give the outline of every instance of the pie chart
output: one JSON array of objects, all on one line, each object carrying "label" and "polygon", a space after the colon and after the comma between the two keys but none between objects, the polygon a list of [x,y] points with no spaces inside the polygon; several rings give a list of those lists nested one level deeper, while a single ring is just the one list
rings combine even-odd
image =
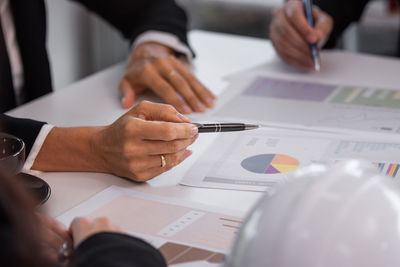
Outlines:
[{"label": "pie chart", "polygon": [[279,154],[262,154],[258,155],[252,156],[245,159],[241,162],[241,166],[245,169],[251,172],[261,174],[275,174],[289,172],[295,169],[299,166],[299,161],[296,159],[287,155]]}]

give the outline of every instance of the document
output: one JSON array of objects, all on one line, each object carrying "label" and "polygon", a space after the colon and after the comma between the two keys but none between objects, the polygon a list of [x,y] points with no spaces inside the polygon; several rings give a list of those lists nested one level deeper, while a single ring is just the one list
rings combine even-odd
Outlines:
[{"label": "document", "polygon": [[226,254],[229,250],[242,222],[242,215],[234,212],[194,203],[183,202],[177,199],[152,196],[140,193],[132,190],[112,186],[103,191],[58,217],[61,222],[68,226],[76,216],[86,216],[93,218],[108,216],[116,224],[131,235],[144,239],[160,250],[170,266],[184,266],[189,263],[196,263],[211,267],[222,266]]},{"label": "document", "polygon": [[185,175],[181,184],[190,186],[255,191],[267,191],[279,183],[286,181],[291,173],[301,167],[314,163],[333,165],[341,161],[351,159],[363,159],[376,166],[380,172],[392,178],[400,178],[400,141],[396,138],[387,138],[382,136],[382,141],[372,141],[368,135],[361,135],[337,134],[325,132],[276,129],[272,128],[261,128],[256,130],[233,133],[221,133],[209,147],[208,151],[197,160]]},{"label": "document", "polygon": [[277,124],[285,124],[291,127],[297,127],[324,128],[340,130],[346,129],[385,133],[395,133],[400,134],[400,88],[387,88],[358,86],[354,84],[341,85],[330,83],[313,81],[283,77],[248,76],[240,81],[236,79],[225,91],[213,115],[219,118],[242,120],[270,125]]}]

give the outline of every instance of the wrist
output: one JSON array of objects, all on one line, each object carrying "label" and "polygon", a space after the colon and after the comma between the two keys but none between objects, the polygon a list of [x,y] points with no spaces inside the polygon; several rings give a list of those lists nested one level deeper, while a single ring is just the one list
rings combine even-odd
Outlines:
[{"label": "wrist", "polygon": [[106,156],[103,148],[104,142],[104,133],[105,127],[95,127],[93,130],[92,134],[90,136],[88,141],[90,154],[91,155],[93,167],[98,171],[96,172],[110,173],[110,169],[106,166],[108,166]]},{"label": "wrist", "polygon": [[131,55],[130,59],[132,60],[138,58],[158,58],[165,57],[171,55],[175,55],[175,50],[169,47],[159,43],[155,42],[145,42],[136,46],[132,52]]}]

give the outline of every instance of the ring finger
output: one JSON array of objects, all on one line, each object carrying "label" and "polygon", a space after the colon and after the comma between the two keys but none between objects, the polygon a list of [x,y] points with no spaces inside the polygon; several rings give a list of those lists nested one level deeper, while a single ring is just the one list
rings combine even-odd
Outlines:
[{"label": "ring finger", "polygon": [[163,173],[169,170],[178,165],[192,154],[193,153],[189,150],[185,150],[182,152],[175,153],[175,155],[176,156],[170,156],[174,154],[165,155],[166,165],[167,166],[161,167],[161,159],[159,156],[159,165],[141,172],[136,173],[136,177],[138,181],[146,181]]},{"label": "ring finger", "polygon": [[[136,174],[148,171],[149,169],[156,168],[163,168],[164,170],[174,166],[184,157],[187,150],[184,149],[175,153],[167,154],[163,154],[147,156],[139,159],[138,158],[134,159],[132,163],[133,167],[131,169],[135,171],[135,175]],[[163,160],[165,162],[165,166],[163,163]],[[163,159],[162,157],[164,157],[164,160]]]}]

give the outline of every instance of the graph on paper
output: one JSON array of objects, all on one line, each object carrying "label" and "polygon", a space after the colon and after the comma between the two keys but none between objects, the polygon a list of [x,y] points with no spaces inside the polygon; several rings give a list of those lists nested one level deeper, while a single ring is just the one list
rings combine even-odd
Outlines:
[{"label": "graph on paper", "polygon": [[264,191],[286,181],[290,175],[299,168],[313,163],[332,164],[345,160],[356,159],[364,160],[375,165],[382,174],[394,178],[400,178],[400,166],[398,159],[400,159],[400,141],[389,142],[387,138],[382,141],[368,141],[367,136],[362,138],[358,135],[352,136],[345,134],[332,134],[320,132],[292,130],[286,129],[261,128],[257,130],[234,134],[218,136],[210,147],[207,154],[199,158],[181,182],[182,184],[191,186],[256,191]]},{"label": "graph on paper", "polygon": [[168,265],[177,264],[188,263],[192,262],[203,261],[209,263],[221,264],[224,262],[225,256],[224,254],[216,252],[209,250],[197,248],[186,245],[179,244],[170,242],[167,242],[160,247],[159,250],[164,257]]},{"label": "graph on paper", "polygon": [[399,170],[400,168],[400,164],[392,163],[374,163],[374,164],[382,174],[383,174],[390,177],[395,178],[400,174]]},{"label": "graph on paper", "polygon": [[[392,133],[400,133],[400,87],[391,89],[377,88],[369,88],[364,86],[329,84],[306,81],[280,79],[268,77],[253,77],[231,85],[221,98],[223,99],[215,110],[214,115],[220,118],[232,118],[267,124],[286,124],[291,126],[322,127]],[[240,109],[236,107],[246,107],[246,109]]]},{"label": "graph on paper", "polygon": [[123,195],[87,215],[92,218],[104,216],[110,217],[114,221],[123,229],[130,232],[136,232],[148,235],[153,235],[173,241],[194,244],[199,246],[212,248],[221,251],[226,251],[229,247],[240,226],[240,222],[237,218],[225,217],[215,213],[199,210],[195,210],[185,207],[156,201],[146,200],[140,198]]},{"label": "graph on paper", "polygon": [[257,191],[264,191],[287,179],[289,175],[301,166],[305,166],[321,159],[326,151],[331,145],[332,139],[319,136],[307,136],[299,134],[289,134],[261,128],[250,132],[218,136],[214,142],[210,147],[209,153],[200,158],[190,171],[190,175],[185,176],[181,183],[187,185],[229,189]]},{"label": "graph on paper", "polygon": [[232,212],[225,211],[221,209],[200,204],[180,201],[175,199],[156,197],[131,190],[112,186],[101,192],[58,217],[61,222],[68,226],[75,216],[86,216],[90,218],[108,217],[117,225],[127,233],[145,240],[160,250],[169,265],[196,262],[204,262],[204,266],[220,266],[231,246],[234,238],[237,234],[242,223],[242,217],[232,216]]},{"label": "graph on paper", "polygon": [[262,155],[257,155],[249,157],[245,159],[241,162],[241,166],[247,170],[255,173],[266,174],[273,174],[284,173],[289,172],[295,169],[299,166],[299,161],[292,157],[286,155],[278,154],[260,154]]},{"label": "graph on paper", "polygon": [[396,91],[366,88],[356,87],[343,87],[331,101],[333,103],[337,103],[349,105],[356,105],[376,107],[391,108],[400,109],[400,92]]}]

